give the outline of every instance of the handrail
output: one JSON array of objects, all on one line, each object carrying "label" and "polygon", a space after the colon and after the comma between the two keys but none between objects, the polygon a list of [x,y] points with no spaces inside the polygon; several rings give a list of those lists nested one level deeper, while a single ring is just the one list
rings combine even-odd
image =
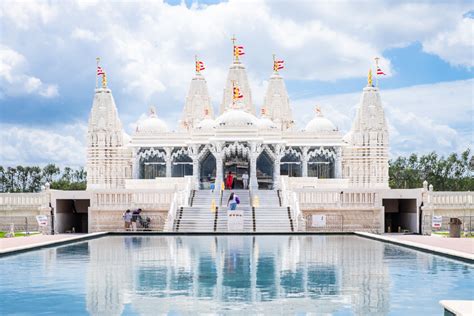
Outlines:
[{"label": "handrail", "polygon": [[185,186],[184,190],[175,192],[169,207],[167,219],[165,224],[164,231],[168,232],[173,231],[173,226],[176,219],[176,214],[179,207],[188,206],[190,199],[192,187],[192,177],[187,177]]}]

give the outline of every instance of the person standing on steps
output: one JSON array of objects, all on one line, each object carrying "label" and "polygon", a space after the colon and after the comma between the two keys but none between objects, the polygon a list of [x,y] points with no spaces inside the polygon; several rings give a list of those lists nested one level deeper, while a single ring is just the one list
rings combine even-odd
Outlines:
[{"label": "person standing on steps", "polygon": [[232,189],[233,181],[233,176],[231,171],[230,170],[226,178],[226,188],[228,189]]},{"label": "person standing on steps", "polygon": [[246,170],[242,176],[243,186],[244,191],[245,190],[249,189],[248,188],[249,175],[248,174]]},{"label": "person standing on steps", "polygon": [[236,210],[238,204],[240,204],[240,200],[238,196],[234,193],[232,192],[229,197],[227,204],[228,210],[234,211],[235,210]]}]

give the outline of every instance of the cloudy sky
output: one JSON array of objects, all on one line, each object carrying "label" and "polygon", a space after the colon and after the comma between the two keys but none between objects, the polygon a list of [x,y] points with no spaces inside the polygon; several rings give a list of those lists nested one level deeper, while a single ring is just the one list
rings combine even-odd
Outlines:
[{"label": "cloudy sky", "polygon": [[248,70],[254,101],[260,108],[271,69],[273,52],[285,61],[286,67],[281,73],[285,78],[294,112],[301,127],[313,116],[314,105],[319,104],[326,115],[344,132],[349,129],[361,91],[365,85],[367,72],[375,56],[381,57],[381,66],[387,74],[379,83],[391,134],[391,156],[435,151],[443,155],[473,146],[474,98],[474,6],[472,2],[440,1],[431,2],[367,1],[218,1],[19,1],[6,0],[0,3],[0,165],[57,163],[62,165],[79,166],[85,163],[85,133],[95,85],[95,58],[100,56],[118,107],[122,122],[127,132],[131,133],[138,118],[152,105],[156,105],[159,114],[173,130],[180,116],[193,70],[194,55],[198,54],[208,68],[204,71],[215,110],[219,106],[229,65],[232,59],[230,39],[234,33],[247,53],[242,59]]}]

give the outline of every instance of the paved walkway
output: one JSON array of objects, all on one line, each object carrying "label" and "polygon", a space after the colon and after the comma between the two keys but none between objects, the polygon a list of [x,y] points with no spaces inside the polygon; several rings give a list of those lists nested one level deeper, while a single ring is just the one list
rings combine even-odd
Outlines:
[{"label": "paved walkway", "polygon": [[474,254],[474,238],[450,238],[434,236],[410,235],[384,235],[384,236],[393,238],[399,240],[409,241],[419,243],[430,246],[436,247],[463,252],[470,254]]},{"label": "paved walkway", "polygon": [[425,250],[454,257],[463,260],[467,259],[474,262],[474,240],[471,238],[446,238],[435,236],[409,235],[402,235],[388,234],[380,235],[362,232],[356,232],[357,235],[368,237],[374,239],[398,244]]},{"label": "paved walkway", "polygon": [[26,237],[4,238],[0,238],[0,254],[5,253],[12,251],[22,250],[26,249],[33,248],[40,246],[44,246],[57,243],[66,241],[70,241],[83,238],[87,236],[92,236],[96,234],[67,234],[47,235],[43,235],[39,234],[37,235],[33,235]]}]

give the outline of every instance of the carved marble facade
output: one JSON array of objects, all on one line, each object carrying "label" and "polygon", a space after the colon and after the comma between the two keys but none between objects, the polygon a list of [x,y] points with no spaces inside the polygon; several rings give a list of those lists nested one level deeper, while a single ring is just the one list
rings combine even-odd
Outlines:
[{"label": "carved marble facade", "polygon": [[[345,137],[332,122],[324,116],[318,106],[314,118],[300,131],[294,123],[290,103],[283,78],[276,71],[271,75],[260,115],[256,115],[245,67],[240,61],[235,59],[229,70],[219,115],[214,116],[205,78],[199,71],[191,81],[182,116],[177,131],[171,131],[165,122],[158,117],[156,109],[152,108],[147,118],[139,122],[130,138],[124,133],[110,89],[97,89],[90,117],[88,136],[88,187],[93,189],[102,188],[122,188],[125,179],[152,179],[156,177],[179,177],[193,175],[196,188],[205,188],[213,181],[218,188],[230,170],[239,178],[246,171],[249,175],[249,189],[278,189],[280,174],[295,177],[312,177],[322,179],[349,179],[350,186],[359,187],[388,188],[388,131],[378,89],[370,85],[363,90],[362,98],[351,130]],[[232,88],[238,82],[243,97],[237,101],[232,98]]]}]

